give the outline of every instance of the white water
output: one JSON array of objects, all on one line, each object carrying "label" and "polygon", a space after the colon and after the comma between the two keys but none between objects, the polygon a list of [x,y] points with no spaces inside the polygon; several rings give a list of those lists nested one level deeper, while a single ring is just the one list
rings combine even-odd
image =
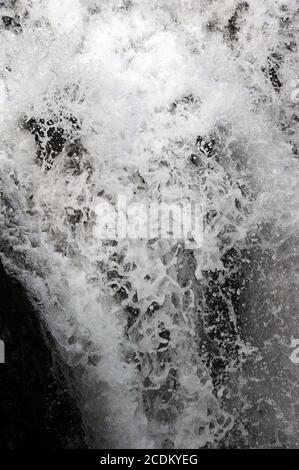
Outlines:
[{"label": "white water", "polygon": [[[1,245],[4,259],[27,285],[38,303],[49,328],[61,347],[66,361],[75,371],[78,393],[90,447],[217,447],[234,426],[235,412],[229,401],[222,400],[224,387],[216,387],[200,344],[211,325],[204,321],[205,283],[209,272],[219,270],[228,278],[232,273],[223,270],[223,255],[231,248],[251,247],[253,237],[261,252],[272,249],[276,260],[295,259],[298,236],[298,160],[292,149],[298,138],[298,123],[294,118],[298,104],[298,52],[288,45],[296,40],[298,15],[296,1],[250,0],[238,18],[238,41],[230,40],[226,26],[236,9],[237,1],[180,0],[166,1],[21,0],[1,8],[1,15],[19,15],[22,31],[0,29],[0,123]],[[146,241],[122,240],[115,246],[97,239],[96,206],[105,198],[113,202],[120,193],[131,201],[163,199],[173,203],[192,196],[204,203],[205,211],[216,214],[212,223],[206,225],[203,248],[191,258],[190,252],[171,240]],[[74,139],[80,138],[85,150],[71,161],[65,149],[50,166],[45,160],[42,167],[36,163],[36,146],[33,136],[20,125],[26,117],[46,120],[59,118],[61,127]],[[235,371],[253,350],[250,340],[237,329],[237,313],[228,297],[229,320],[240,348],[237,359],[232,359],[231,374],[225,386],[235,388]],[[200,169],[190,164],[190,155],[198,152],[195,141],[199,135],[213,137],[217,142],[219,156],[209,169],[209,158],[203,155]],[[278,52],[283,58],[278,74],[282,85],[278,93],[262,69],[267,67],[267,57]],[[291,261],[283,282],[298,287],[296,263]],[[291,344],[296,314],[294,310],[286,336]],[[69,120],[71,115],[81,122],[81,129],[74,130]],[[272,304],[278,308],[290,298],[285,295]],[[163,330],[167,335],[162,346],[160,334]],[[80,217],[75,225],[71,216],[79,213]]]}]

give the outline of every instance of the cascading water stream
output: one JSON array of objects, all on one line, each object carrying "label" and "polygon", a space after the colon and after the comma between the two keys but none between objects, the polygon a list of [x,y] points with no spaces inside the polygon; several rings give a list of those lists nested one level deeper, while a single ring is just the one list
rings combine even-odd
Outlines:
[{"label": "cascading water stream", "polygon": [[[281,445],[281,440],[269,436],[273,423],[290,442],[298,445],[298,425],[279,392],[280,380],[272,388],[271,379],[279,370],[272,363],[275,346],[285,358],[279,362],[289,381],[288,393],[294,406],[299,374],[288,360],[288,345],[298,332],[294,291],[298,291],[298,137],[298,63],[296,39],[298,9],[295,1],[175,0],[169,1],[81,0],[23,0],[0,3],[2,22],[0,56],[0,148],[1,224],[0,244],[3,261],[12,268],[32,295],[67,364],[74,370],[77,392],[90,448],[170,447],[185,448]],[[203,246],[199,249],[189,249],[181,239],[100,239],[98,205],[106,201],[115,206],[119,194],[130,203],[163,201],[172,204],[192,199],[200,202],[204,209]],[[252,404],[262,399],[254,385],[262,379],[271,401],[261,437],[250,420],[250,412],[258,421],[262,413]],[[262,336],[256,325],[268,332]],[[259,363],[265,372],[259,377]]]}]

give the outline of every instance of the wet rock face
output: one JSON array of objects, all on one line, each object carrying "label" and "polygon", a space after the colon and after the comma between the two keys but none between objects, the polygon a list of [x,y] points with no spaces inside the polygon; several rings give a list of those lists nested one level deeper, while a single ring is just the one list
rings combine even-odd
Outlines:
[{"label": "wet rock face", "polygon": [[241,29],[239,24],[241,19],[242,19],[244,13],[246,13],[249,9],[249,4],[246,2],[239,2],[233,14],[229,19],[227,24],[225,28],[225,38],[231,43],[237,42],[238,40],[238,35]]},{"label": "wet rock face", "polygon": [[75,399],[70,395],[65,377],[66,370],[62,366],[61,360],[51,337],[47,335],[22,286],[7,275],[0,262],[0,294],[1,298],[0,313],[0,337],[5,343],[6,363],[0,365],[0,448],[5,449],[32,448],[50,448],[54,449],[75,448],[84,448],[85,444],[80,413],[77,407]]},{"label": "wet rock face", "polygon": [[282,85],[281,81],[279,77],[279,73],[282,62],[282,58],[281,54],[276,53],[272,53],[267,59],[267,67],[263,67],[262,70],[265,76],[270,82],[274,90],[278,93],[281,89]]},{"label": "wet rock face", "polygon": [[2,16],[1,19],[4,26],[6,30],[10,30],[16,32],[21,32],[22,28],[20,22],[19,24],[18,20],[9,16]]},{"label": "wet rock face", "polygon": [[[66,118],[55,116],[53,117],[55,118],[46,120],[42,118],[25,118],[21,121],[20,126],[23,130],[30,132],[34,137],[36,145],[36,154],[35,159],[37,164],[41,166],[44,164],[46,170],[50,169],[55,159],[65,150],[70,161],[73,161],[77,157],[81,156],[84,150],[79,138],[80,124],[78,120],[72,116]],[[63,121],[66,127],[63,127]]]}]

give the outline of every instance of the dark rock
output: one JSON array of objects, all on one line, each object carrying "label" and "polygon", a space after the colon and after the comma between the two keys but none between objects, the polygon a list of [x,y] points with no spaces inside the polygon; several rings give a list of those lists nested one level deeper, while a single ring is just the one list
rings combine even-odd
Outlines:
[{"label": "dark rock", "polygon": [[32,305],[23,287],[14,279],[8,276],[0,261],[0,291],[1,295],[0,318],[0,337],[5,343],[6,362],[0,365],[0,449],[37,448],[61,449],[68,448],[86,448],[81,416],[76,401],[70,392],[71,375],[62,361],[54,341]]},{"label": "dark rock", "polygon": [[237,42],[238,40],[238,34],[240,30],[239,22],[243,13],[249,10],[249,4],[246,2],[240,2],[237,6],[233,14],[228,21],[228,22],[225,28],[225,35],[228,40],[232,43]]},{"label": "dark rock", "polygon": [[196,142],[196,144],[200,152],[207,156],[209,158],[215,153],[216,143],[215,139],[208,137],[204,139],[200,136],[198,136]]},{"label": "dark rock", "polygon": [[128,305],[127,307],[126,305],[125,311],[127,319],[127,328],[128,330],[134,325],[138,318],[140,313],[140,310],[137,308],[130,305]]},{"label": "dark rock", "polygon": [[[210,369],[215,387],[223,382],[226,370],[230,368],[232,363],[237,364],[240,358],[238,340],[239,336],[238,319],[239,312],[243,309],[240,302],[240,295],[246,287],[249,281],[249,268],[250,264],[246,250],[240,251],[232,248],[226,251],[221,258],[224,268],[223,270],[207,271],[203,273],[204,277],[202,286],[203,292],[203,299],[202,310],[205,328],[208,340],[205,346],[207,354],[207,363]],[[235,316],[237,324],[234,324],[233,317]]]},{"label": "dark rock", "polygon": [[267,59],[267,66],[262,69],[264,73],[268,78],[270,81],[275,91],[278,92],[282,86],[282,84],[279,77],[279,70],[281,65],[282,59],[281,55],[276,53],[272,53]]},{"label": "dark rock", "polygon": [[292,152],[295,157],[295,158],[299,158],[299,149],[297,144],[295,143],[291,143]]},{"label": "dark rock", "polygon": [[292,41],[290,41],[286,43],[285,44],[286,49],[290,51],[291,52],[297,52],[297,44],[296,42],[291,40]]},{"label": "dark rock", "polygon": [[190,157],[190,161],[195,167],[199,168],[200,167],[202,163],[199,155],[193,154],[192,153]]},{"label": "dark rock", "polygon": [[24,117],[21,122],[20,127],[25,130],[31,133],[34,137],[37,149],[36,154],[36,162],[40,165],[45,164],[45,169],[49,171],[55,159],[66,149],[69,160],[68,166],[74,174],[80,174],[80,170],[85,169],[86,165],[82,164],[79,157],[86,151],[80,140],[79,133],[81,125],[76,117],[72,116],[65,117],[63,116],[54,116],[53,118],[46,120],[43,118],[33,118]]},{"label": "dark rock", "polygon": [[9,16],[2,16],[2,21],[5,27],[5,29],[9,30],[13,30],[16,32],[21,32],[22,30],[21,24],[14,18],[13,18]]}]

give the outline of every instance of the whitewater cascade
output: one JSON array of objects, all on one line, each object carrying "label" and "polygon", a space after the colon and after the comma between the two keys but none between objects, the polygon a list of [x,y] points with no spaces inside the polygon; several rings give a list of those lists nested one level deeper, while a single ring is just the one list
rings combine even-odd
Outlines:
[{"label": "whitewater cascade", "polygon": [[[152,0],[10,0],[0,3],[0,257],[26,287],[76,379],[73,387],[82,412],[89,448],[191,448],[237,446],[299,446],[299,366],[290,361],[292,339],[299,338],[298,207],[299,200],[298,113],[299,94],[298,65],[298,5],[296,0]],[[105,200],[114,205],[121,194],[131,203],[158,201],[178,203],[191,198],[204,205],[203,246],[199,249],[189,250],[180,239],[135,239],[103,240],[98,237],[98,204]]]}]

